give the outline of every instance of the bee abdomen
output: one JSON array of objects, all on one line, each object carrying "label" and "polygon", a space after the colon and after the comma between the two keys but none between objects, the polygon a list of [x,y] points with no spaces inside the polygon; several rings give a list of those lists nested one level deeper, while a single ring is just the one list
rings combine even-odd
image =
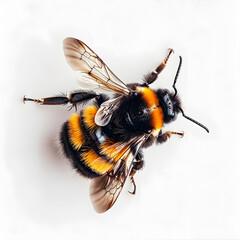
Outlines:
[{"label": "bee abdomen", "polygon": [[62,130],[60,134],[60,141],[62,145],[63,151],[66,157],[70,160],[73,167],[75,169],[82,175],[89,178],[94,178],[99,176],[101,175],[95,172],[83,162],[79,155],[79,152],[75,149],[74,148],[69,138],[69,122],[65,122],[62,128]]},{"label": "bee abdomen", "polygon": [[95,123],[94,119],[97,109],[94,105],[86,108],[80,114],[73,114],[67,122],[63,125],[61,133],[61,142],[63,149],[64,154],[65,152],[66,157],[70,159],[70,161],[75,169],[81,174],[86,177],[91,178],[97,177],[102,175],[109,171],[113,168],[114,164],[106,155],[102,153],[101,149],[99,147],[99,142],[96,134],[98,127]]}]

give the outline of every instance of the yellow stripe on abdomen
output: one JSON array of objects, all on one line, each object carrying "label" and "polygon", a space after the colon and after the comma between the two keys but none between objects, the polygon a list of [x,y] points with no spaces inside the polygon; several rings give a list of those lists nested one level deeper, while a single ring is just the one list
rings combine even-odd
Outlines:
[{"label": "yellow stripe on abdomen", "polygon": [[103,174],[111,170],[113,168],[114,164],[107,161],[101,157],[92,149],[91,149],[87,151],[86,151],[81,154],[82,159],[86,165],[94,171],[100,174]]},{"label": "yellow stripe on abdomen", "polygon": [[79,150],[84,142],[84,136],[81,129],[80,122],[80,115],[78,114],[73,114],[69,120],[68,121],[68,128],[69,138],[70,142],[76,150]]},{"label": "yellow stripe on abdomen", "polygon": [[84,122],[87,128],[92,129],[96,128],[97,126],[95,122],[95,116],[98,110],[96,106],[90,106],[86,108],[85,108],[83,112]]}]

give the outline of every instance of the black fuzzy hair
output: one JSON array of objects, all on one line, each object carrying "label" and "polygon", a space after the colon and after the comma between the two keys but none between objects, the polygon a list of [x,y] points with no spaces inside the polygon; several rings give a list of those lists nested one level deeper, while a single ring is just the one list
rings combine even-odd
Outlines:
[{"label": "black fuzzy hair", "polygon": [[68,122],[65,122],[62,128],[60,135],[60,142],[63,148],[63,152],[65,156],[69,159],[74,169],[76,169],[78,173],[88,178],[94,178],[100,176],[100,175],[93,171],[80,160],[79,156],[80,156],[78,151],[74,150],[70,142],[68,134]]}]

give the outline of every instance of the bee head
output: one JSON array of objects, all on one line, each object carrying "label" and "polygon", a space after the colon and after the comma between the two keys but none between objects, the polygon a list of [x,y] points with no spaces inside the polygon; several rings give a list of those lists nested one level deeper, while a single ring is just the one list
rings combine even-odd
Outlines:
[{"label": "bee head", "polygon": [[163,111],[164,119],[164,123],[169,123],[175,120],[176,120],[177,115],[180,111],[181,106],[181,102],[179,97],[173,93],[166,89],[159,89],[157,90],[156,91],[156,95],[158,96],[159,102],[160,105]]}]

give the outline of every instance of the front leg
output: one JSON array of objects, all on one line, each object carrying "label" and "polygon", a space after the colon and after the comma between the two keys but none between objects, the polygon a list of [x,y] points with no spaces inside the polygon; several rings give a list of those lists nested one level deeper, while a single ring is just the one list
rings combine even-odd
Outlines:
[{"label": "front leg", "polygon": [[168,54],[164,60],[159,64],[155,70],[150,73],[151,74],[146,75],[145,80],[145,84],[148,85],[152,83],[156,80],[158,76],[163,70],[165,68],[169,58],[172,53],[174,53],[173,49],[170,48]]},{"label": "front leg", "polygon": [[175,134],[176,135],[180,135],[182,137],[184,136],[184,132],[180,133],[178,132],[169,131],[165,132],[163,135],[161,131],[158,136],[156,141],[158,142],[156,143],[163,143],[167,141],[171,136],[171,135]]}]

